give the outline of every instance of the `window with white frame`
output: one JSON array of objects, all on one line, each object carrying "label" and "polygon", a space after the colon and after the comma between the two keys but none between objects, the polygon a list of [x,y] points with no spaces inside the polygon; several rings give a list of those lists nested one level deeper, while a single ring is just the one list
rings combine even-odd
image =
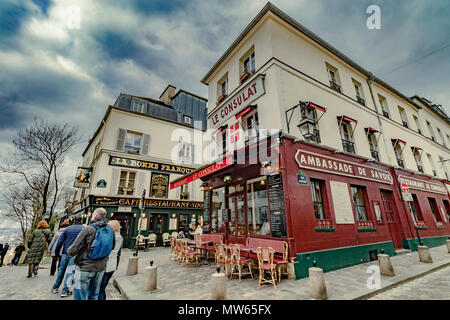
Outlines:
[{"label": "window with white frame", "polygon": [[178,146],[178,160],[183,163],[192,163],[193,161],[193,145],[190,143],[179,141]]},{"label": "window with white frame", "polygon": [[357,81],[354,79],[352,79],[353,84],[355,89],[356,98],[359,104],[366,106],[365,101],[364,93],[363,92],[361,83]]},{"label": "window with white frame", "polygon": [[133,195],[135,190],[135,184],[136,172],[132,171],[128,171],[122,170],[120,174],[119,184],[117,194],[122,195]]},{"label": "window with white frame", "polygon": [[226,74],[223,78],[218,81],[217,88],[218,90],[217,95],[218,99],[217,99],[219,102],[225,97],[228,95],[228,74]]},{"label": "window with white frame", "polygon": [[390,118],[390,115],[387,103],[386,98],[380,95],[378,95],[379,101],[383,115],[388,118]]},{"label": "window with white frame", "polygon": [[418,118],[419,117],[417,117],[414,115],[413,114],[414,121],[416,125],[417,129],[417,132],[418,130],[419,134],[422,134],[422,130],[420,122]]},{"label": "window with white frame", "polygon": [[180,199],[183,200],[189,200],[190,195],[189,190],[189,184],[185,184],[180,187]]},{"label": "window with white frame", "polygon": [[353,137],[353,130],[351,124],[345,121],[342,121],[338,120],[340,123],[340,132],[343,148],[344,151],[350,153],[355,153],[355,149]]},{"label": "window with white frame", "polygon": [[402,144],[398,141],[393,141],[394,152],[396,156],[397,162],[400,167],[405,168],[404,160],[403,155],[403,149]]},{"label": "window with white frame", "polygon": [[407,115],[406,114],[405,109],[399,106],[398,107],[399,113],[402,121],[402,125],[407,128],[409,128],[409,124],[407,119]]},{"label": "window with white frame", "polygon": [[434,141],[436,140],[434,134],[434,132],[431,125],[429,121],[426,121],[427,127],[429,131],[431,139]]},{"label": "window with white frame", "polygon": [[242,58],[242,75],[244,75],[246,73],[251,74],[255,72],[255,52],[253,51],[247,55],[243,60]]},{"label": "window with white frame", "polygon": [[412,147],[412,149],[415,161],[419,172],[424,173],[423,168],[423,164],[421,158],[421,153],[419,149]]},{"label": "window with white frame", "polygon": [[145,102],[133,99],[131,107],[131,111],[139,112],[140,113],[144,113]]},{"label": "window with white frame", "polygon": [[337,68],[336,68],[331,65],[327,63],[326,62],[326,66],[329,79],[330,83],[330,87],[336,91],[341,92],[341,87],[339,75]]},{"label": "window with white frame", "polygon": [[188,124],[192,124],[192,117],[184,115],[183,119],[184,123]]},{"label": "window with white frame", "polygon": [[437,176],[437,173],[435,165],[433,160],[431,154],[427,154],[427,158],[429,163],[432,170],[432,174],[435,176]]},{"label": "window with white frame", "polygon": [[447,147],[447,145],[445,141],[444,137],[440,129],[438,127],[437,129],[438,133],[443,145],[446,147]]},{"label": "window with white frame", "polygon": [[257,138],[259,134],[259,122],[257,109],[256,109],[251,112],[250,113],[245,115],[242,120],[244,125],[244,129],[245,129],[247,134],[248,134],[249,139],[249,143],[250,143],[254,142]]},{"label": "window with white frame", "polygon": [[124,145],[124,152],[131,154],[139,154],[141,149],[142,137],[142,133],[139,133],[131,131],[127,131],[126,134]]}]

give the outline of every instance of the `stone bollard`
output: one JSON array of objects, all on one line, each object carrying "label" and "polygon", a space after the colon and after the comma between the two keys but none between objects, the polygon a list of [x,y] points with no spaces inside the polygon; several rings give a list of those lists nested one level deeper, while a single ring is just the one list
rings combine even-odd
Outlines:
[{"label": "stone bollard", "polygon": [[448,248],[448,253],[450,253],[450,239],[448,240],[446,240],[447,250]]},{"label": "stone bollard", "polygon": [[214,300],[226,300],[227,292],[227,279],[224,273],[216,273],[212,275],[211,280],[211,299]]},{"label": "stone bollard", "polygon": [[293,262],[289,262],[287,267],[288,269],[288,280],[296,280],[295,269],[294,264]]},{"label": "stone bollard", "polygon": [[390,260],[390,256],[386,254],[379,254],[378,257],[379,265],[380,269],[380,273],[381,275],[390,276],[395,276],[395,273],[392,264]]},{"label": "stone bollard", "polygon": [[132,256],[134,257],[130,257],[129,259],[127,271],[127,276],[129,276],[136,275],[138,272],[138,257]]},{"label": "stone bollard", "polygon": [[429,249],[427,246],[418,246],[419,261],[427,263],[433,263],[432,258],[430,254]]},{"label": "stone bollard", "polygon": [[144,291],[153,291],[157,289],[157,267],[155,266],[145,267],[145,274],[144,287]]},{"label": "stone bollard", "polygon": [[326,300],[328,299],[326,287],[323,275],[323,271],[321,268],[313,267],[309,269],[309,284],[310,294],[313,300]]}]

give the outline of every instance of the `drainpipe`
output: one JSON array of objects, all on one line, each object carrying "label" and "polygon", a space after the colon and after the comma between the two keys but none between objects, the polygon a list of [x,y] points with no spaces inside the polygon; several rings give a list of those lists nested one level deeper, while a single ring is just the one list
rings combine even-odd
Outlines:
[{"label": "drainpipe", "polygon": [[373,83],[374,79],[373,73],[369,73],[369,76],[367,80],[367,84],[368,84],[371,96],[376,113],[380,129],[380,133],[382,136],[384,143],[385,148],[385,152],[388,157],[389,164],[393,163],[392,160],[391,156],[387,149],[387,144],[385,135],[383,133],[382,123],[380,115],[373,92],[371,84]]}]

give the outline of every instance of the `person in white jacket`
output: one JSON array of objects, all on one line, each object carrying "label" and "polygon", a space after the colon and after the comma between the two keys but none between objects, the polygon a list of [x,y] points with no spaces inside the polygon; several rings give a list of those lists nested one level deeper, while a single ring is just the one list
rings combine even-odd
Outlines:
[{"label": "person in white jacket", "polygon": [[108,223],[115,233],[115,243],[114,248],[111,252],[108,259],[106,269],[102,280],[98,297],[98,300],[106,300],[106,295],[105,290],[113,274],[118,267],[120,258],[121,250],[123,242],[123,239],[120,233],[120,227],[121,229],[120,223],[116,220],[112,220],[108,222]]}]

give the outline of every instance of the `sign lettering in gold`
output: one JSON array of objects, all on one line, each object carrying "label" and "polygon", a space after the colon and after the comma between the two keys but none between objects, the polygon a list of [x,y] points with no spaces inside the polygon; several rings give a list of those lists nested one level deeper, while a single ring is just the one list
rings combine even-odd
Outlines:
[{"label": "sign lettering in gold", "polygon": [[194,171],[196,169],[176,165],[147,161],[135,159],[126,158],[114,156],[110,156],[109,164],[113,166],[118,166],[138,169],[153,170],[161,171],[171,173],[188,174]]},{"label": "sign lettering in gold", "polygon": [[[175,200],[149,199],[145,199],[144,202],[145,207],[160,208],[173,208],[196,209],[203,209],[203,202],[199,201],[189,201]],[[105,197],[99,196],[94,198],[93,205],[116,206],[139,206],[140,202],[140,198],[133,198],[111,197]]]}]

